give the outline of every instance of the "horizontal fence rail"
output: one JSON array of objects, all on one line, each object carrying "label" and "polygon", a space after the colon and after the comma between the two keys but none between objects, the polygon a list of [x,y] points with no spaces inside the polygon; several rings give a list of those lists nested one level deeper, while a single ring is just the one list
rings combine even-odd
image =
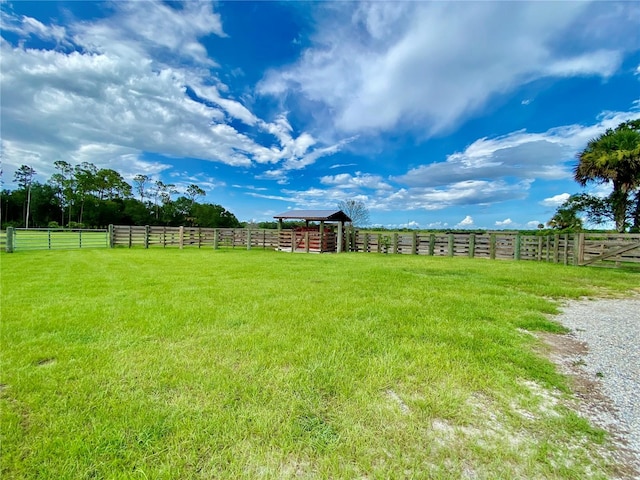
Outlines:
[{"label": "horizontal fence rail", "polygon": [[8,228],[4,240],[6,251],[105,247],[180,248],[257,248],[296,252],[329,252],[344,251],[368,253],[459,257],[537,261],[579,266],[586,265],[618,266],[623,265],[640,265],[640,234],[609,234],[588,232],[575,234],[530,235],[512,232],[465,233],[385,232],[379,233],[355,230],[345,230],[342,240],[334,231],[292,230],[147,226],[112,226],[107,230],[18,229]]}]

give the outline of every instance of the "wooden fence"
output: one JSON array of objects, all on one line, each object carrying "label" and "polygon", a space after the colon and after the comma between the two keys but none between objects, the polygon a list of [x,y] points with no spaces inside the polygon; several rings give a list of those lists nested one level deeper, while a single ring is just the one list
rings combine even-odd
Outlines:
[{"label": "wooden fence", "polygon": [[199,248],[208,247],[216,249],[224,247],[237,248],[262,248],[277,249],[279,245],[279,232],[275,230],[260,229],[230,228],[169,227],[157,226],[110,226],[109,229],[112,247],[124,246],[129,247],[142,247],[146,248],[157,247],[195,247]]},{"label": "wooden fence", "polygon": [[[510,232],[497,232],[481,234],[469,233],[428,233],[416,232],[400,233],[396,232],[374,233],[363,231],[352,231],[343,241],[341,250],[355,252],[441,256],[461,256],[473,258],[502,259],[540,261],[570,265],[599,265],[640,264],[640,234],[609,234],[593,233],[538,235],[528,235]],[[140,247],[169,247],[250,248],[278,249],[285,251],[319,251],[320,240],[318,232],[306,232],[302,234],[289,230],[281,230],[180,227],[132,226],[111,226],[110,233],[112,246]],[[323,236],[323,251],[336,251],[338,240],[334,234]]]}]

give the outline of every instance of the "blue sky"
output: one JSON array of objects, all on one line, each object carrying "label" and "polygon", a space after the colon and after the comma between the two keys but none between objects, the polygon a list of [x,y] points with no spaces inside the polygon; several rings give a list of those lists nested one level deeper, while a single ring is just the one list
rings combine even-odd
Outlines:
[{"label": "blue sky", "polygon": [[[575,156],[590,139],[623,121],[640,116],[640,4],[636,2],[218,2],[2,2],[1,129],[4,186],[11,188],[14,170],[24,163],[35,168],[42,183],[52,175],[56,159],[76,164],[86,161],[121,172],[129,182],[138,173],[175,185],[182,191],[193,182],[207,191],[206,201],[221,204],[243,221],[262,221],[289,209],[331,209],[344,199],[360,199],[369,207],[371,223],[389,227],[515,229],[533,228],[549,220],[560,203],[581,188],[571,179]],[[607,185],[593,187],[594,193],[607,194]]]}]

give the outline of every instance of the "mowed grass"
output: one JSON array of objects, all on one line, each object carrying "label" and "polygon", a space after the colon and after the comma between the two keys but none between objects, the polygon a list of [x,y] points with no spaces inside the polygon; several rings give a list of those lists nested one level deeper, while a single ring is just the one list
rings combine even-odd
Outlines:
[{"label": "mowed grass", "polygon": [[239,250],[116,249],[55,252],[27,252],[1,255],[2,308],[0,392],[2,478],[146,478],[150,479],[357,478],[610,478],[616,464],[607,454],[607,436],[567,408],[568,382],[541,353],[541,342],[527,331],[562,331],[550,318],[563,298],[626,293],[640,284],[638,274],[615,270],[568,267],[541,263],[365,254],[311,255]]}]

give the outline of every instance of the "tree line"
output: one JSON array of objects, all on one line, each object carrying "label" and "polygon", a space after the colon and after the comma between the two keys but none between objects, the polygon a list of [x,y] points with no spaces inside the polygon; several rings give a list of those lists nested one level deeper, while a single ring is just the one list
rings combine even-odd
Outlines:
[{"label": "tree line", "polygon": [[220,228],[241,226],[238,219],[221,205],[199,202],[207,193],[196,184],[189,185],[183,194],[179,194],[174,184],[168,184],[143,174],[135,175],[132,185],[125,181],[121,174],[113,169],[99,168],[89,162],[73,165],[65,161],[55,161],[56,171],[45,184],[35,180],[36,171],[30,166],[24,164],[13,174],[17,186],[15,190],[3,189],[0,193],[0,223],[3,227],[57,227],[80,228],[105,227],[110,224],[137,225],[195,226]]}]

